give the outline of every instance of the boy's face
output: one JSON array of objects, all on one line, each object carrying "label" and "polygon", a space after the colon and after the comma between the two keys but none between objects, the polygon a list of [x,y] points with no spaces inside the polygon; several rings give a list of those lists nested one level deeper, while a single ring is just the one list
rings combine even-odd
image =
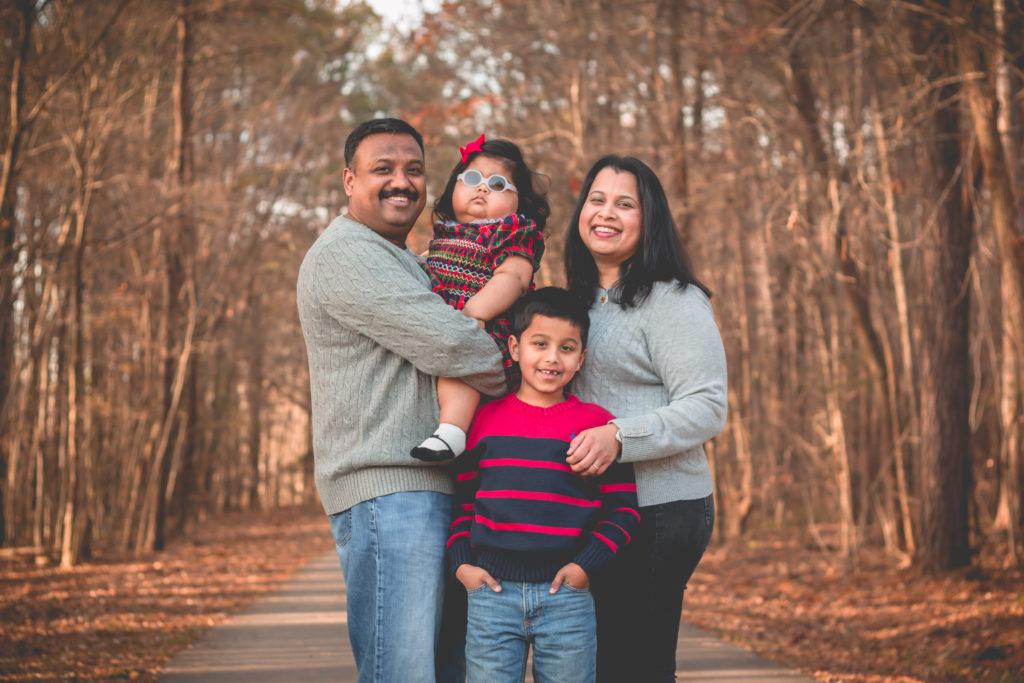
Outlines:
[{"label": "boy's face", "polygon": [[509,348],[512,358],[518,361],[522,376],[522,383],[517,394],[520,399],[528,403],[544,406],[552,405],[564,400],[564,388],[582,366],[585,354],[578,326],[571,322],[542,315],[534,315],[529,325],[519,337],[511,336],[509,340]]}]

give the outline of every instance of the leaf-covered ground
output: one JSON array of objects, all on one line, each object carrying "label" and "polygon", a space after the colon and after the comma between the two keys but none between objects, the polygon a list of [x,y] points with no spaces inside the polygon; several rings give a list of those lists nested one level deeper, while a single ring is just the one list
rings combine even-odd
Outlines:
[{"label": "leaf-covered ground", "polygon": [[323,512],[312,510],[288,510],[265,513],[234,514],[206,523],[189,538],[171,544],[167,551],[147,558],[93,562],[69,570],[0,564],[0,681],[50,680],[151,680],[172,655],[231,614],[273,588],[306,561],[334,547]]},{"label": "leaf-covered ground", "polygon": [[864,553],[857,572],[840,572],[833,557],[786,542],[763,543],[710,548],[689,585],[683,611],[688,622],[710,629],[767,657],[810,672],[823,681],[900,681],[966,681],[990,683],[1024,683],[1024,574],[997,568],[996,563],[982,559],[979,568],[931,577],[911,568],[898,568],[878,553]]},{"label": "leaf-covered ground", "polygon": [[[983,561],[979,568],[943,576],[927,576],[911,569],[898,569],[879,555],[865,553],[858,572],[840,573],[831,556],[784,542],[712,547],[691,582],[684,610],[687,620],[748,646],[765,656],[812,673],[821,681],[975,681],[1001,683],[1024,681],[1024,575],[997,569]],[[303,563],[333,547],[323,513],[308,510],[232,515],[207,523],[189,539],[177,541],[164,553],[147,558],[93,562],[69,571],[0,563],[0,681],[53,680],[152,680],[171,656],[228,615],[271,590]]]}]

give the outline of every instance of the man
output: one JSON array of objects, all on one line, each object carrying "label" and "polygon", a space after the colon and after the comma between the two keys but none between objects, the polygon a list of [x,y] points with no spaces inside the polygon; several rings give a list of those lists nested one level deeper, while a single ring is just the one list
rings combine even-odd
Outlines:
[{"label": "man", "polygon": [[454,310],[429,289],[429,279],[404,243],[425,203],[425,169],[422,137],[412,126],[398,119],[374,119],[358,126],[345,142],[344,188],[349,200],[347,214],[335,218],[306,254],[299,272],[297,296],[300,319],[307,347],[311,384],[316,485],[335,539],[347,588],[348,627],[360,681],[435,681],[435,647],[439,634],[444,585],[444,556],[453,485],[447,472],[409,457],[409,450],[431,431],[439,418],[434,376],[460,377],[484,393],[500,394],[504,380],[500,353],[491,338],[471,319]]}]

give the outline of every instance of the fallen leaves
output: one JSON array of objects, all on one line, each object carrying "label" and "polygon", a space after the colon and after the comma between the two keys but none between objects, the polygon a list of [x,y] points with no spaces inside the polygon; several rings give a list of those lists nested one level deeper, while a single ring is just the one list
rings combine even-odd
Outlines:
[{"label": "fallen leaves", "polygon": [[1024,681],[1024,578],[1020,571],[1004,570],[989,562],[970,570],[934,576],[898,566],[878,552],[864,551],[859,571],[844,574],[830,556],[789,541],[771,541],[711,548],[689,584],[684,607],[684,619],[749,647],[761,655],[813,673],[818,680],[867,682],[968,681],[1007,683]]},{"label": "fallen leaves", "polygon": [[[712,547],[689,584],[684,611],[686,620],[748,646],[764,656],[803,669],[823,681],[916,683],[922,681],[974,681],[1000,683],[1024,682],[1024,578],[1019,571],[1002,570],[984,563],[969,571],[931,577],[896,565],[879,554],[864,551],[859,572],[843,573],[827,554],[783,541]],[[171,656],[248,603],[270,591],[302,564],[333,546],[323,512],[288,510],[268,513],[239,513],[208,523],[190,539],[180,540],[165,552],[149,558],[106,559],[67,571],[0,564],[0,680],[152,680]]]},{"label": "fallen leaves", "polygon": [[0,681],[55,680],[127,680],[152,681],[169,658],[210,628],[277,585],[308,560],[334,547],[323,511],[292,509],[261,513],[236,513],[206,523],[190,537],[171,544],[167,551],[148,558],[109,558],[67,570],[0,563]]}]

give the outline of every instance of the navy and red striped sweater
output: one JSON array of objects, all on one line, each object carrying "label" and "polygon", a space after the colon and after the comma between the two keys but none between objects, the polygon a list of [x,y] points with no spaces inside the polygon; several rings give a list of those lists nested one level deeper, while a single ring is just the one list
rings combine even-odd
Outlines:
[{"label": "navy and red striped sweater", "polygon": [[605,425],[614,417],[608,411],[570,396],[563,402],[547,408],[528,405],[512,394],[481,407],[475,418],[467,442],[468,451],[455,465],[457,478],[453,520],[447,546],[451,572],[466,563],[482,567],[498,579],[528,582],[549,582],[563,565],[574,561],[592,576],[630,541],[640,519],[632,466],[615,462],[598,478],[584,478],[574,474],[565,459],[570,440],[584,429]]}]

